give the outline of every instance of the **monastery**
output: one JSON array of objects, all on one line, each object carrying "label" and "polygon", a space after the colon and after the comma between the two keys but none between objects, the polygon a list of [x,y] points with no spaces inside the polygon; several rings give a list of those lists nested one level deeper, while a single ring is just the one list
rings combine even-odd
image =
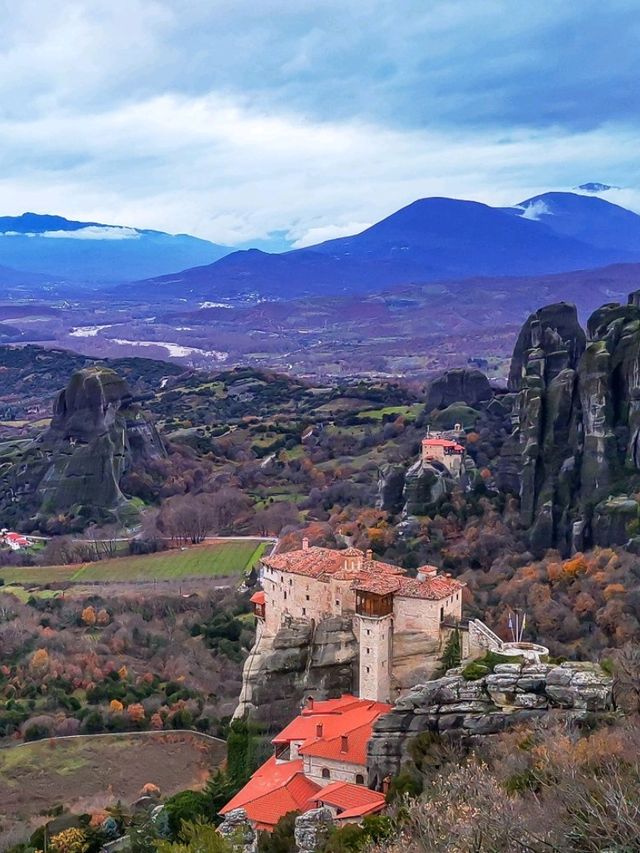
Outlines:
[{"label": "monastery", "polygon": [[371,551],[364,552],[355,548],[337,550],[310,546],[306,538],[299,550],[263,558],[261,572],[262,590],[252,597],[258,624],[257,645],[263,637],[273,637],[288,619],[306,619],[316,623],[329,616],[344,615],[351,617],[353,630],[359,646],[359,675],[357,691],[360,698],[385,703],[397,697],[405,684],[407,669],[420,669],[420,664],[436,664],[448,632],[443,626],[446,621],[452,626],[461,620],[463,584],[431,566],[422,566],[414,579],[407,576],[403,568],[375,560]]},{"label": "monastery", "polygon": [[380,715],[391,711],[391,705],[345,695],[338,699],[322,701],[309,699],[300,714],[273,739],[274,753],[253,775],[247,784],[219,811],[223,817],[241,807],[256,830],[271,832],[279,819],[291,811],[303,812],[323,806],[328,806],[337,825],[349,822],[357,822],[367,815],[381,812],[386,804],[384,794],[366,788],[366,752],[373,725]]}]

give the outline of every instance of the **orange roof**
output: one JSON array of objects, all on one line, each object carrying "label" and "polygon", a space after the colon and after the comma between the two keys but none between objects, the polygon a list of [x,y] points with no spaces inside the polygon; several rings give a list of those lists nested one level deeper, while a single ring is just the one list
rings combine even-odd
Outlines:
[{"label": "orange roof", "polygon": [[280,763],[272,756],[255,772],[247,784],[219,811],[222,816],[237,808],[244,808],[249,819],[260,829],[270,830],[277,824],[278,820],[290,811],[303,811],[308,809],[308,799],[319,790],[320,786],[305,777],[303,773],[303,763],[302,759]]},{"label": "orange roof", "polygon": [[[309,754],[320,754],[313,751],[319,742],[341,741],[342,736],[358,729],[363,725],[369,725],[369,737],[372,724],[380,715],[389,711],[391,706],[371,700],[362,700],[346,694],[341,699],[314,702],[312,707],[307,707],[271,741],[275,744],[289,743],[293,741],[303,741],[300,751],[310,748]],[[346,753],[342,752],[342,760],[350,760]],[[331,745],[330,750],[335,751],[335,747]]]},{"label": "orange roof", "polygon": [[463,588],[466,584],[445,575],[438,575],[421,581],[416,578],[412,578],[404,577],[399,579],[399,588],[396,594],[400,597],[425,599],[430,600],[439,600],[447,598],[454,594]]},{"label": "orange roof", "polygon": [[456,442],[450,440],[437,438],[426,438],[422,440],[422,446],[433,447],[440,447],[453,449],[459,452],[464,451],[464,447]]},{"label": "orange roof", "polygon": [[265,604],[265,592],[261,590],[253,594],[250,600],[251,603],[263,605]]},{"label": "orange roof", "polygon": [[[364,552],[354,548],[349,548],[344,550],[330,549],[313,546],[268,557],[262,558],[262,562],[265,566],[280,571],[311,577],[332,576],[340,580],[347,580],[357,577],[361,574],[380,573],[387,575],[395,575],[404,574],[405,570],[400,567],[379,561],[366,558]],[[347,560],[354,557],[359,558],[354,566],[347,567]]]},{"label": "orange roof", "polygon": [[312,805],[326,804],[340,810],[338,818],[343,819],[347,817],[356,817],[382,810],[385,806],[385,796],[362,785],[358,785],[346,782],[335,782],[323,788],[310,798]]}]

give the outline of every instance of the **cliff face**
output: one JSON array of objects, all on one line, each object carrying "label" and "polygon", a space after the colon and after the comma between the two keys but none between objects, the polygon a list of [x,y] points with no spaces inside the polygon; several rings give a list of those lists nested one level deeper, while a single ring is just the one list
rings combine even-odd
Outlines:
[{"label": "cliff face", "polygon": [[612,707],[612,680],[597,664],[572,662],[559,665],[543,664],[527,665],[514,663],[497,665],[492,673],[473,681],[468,681],[456,670],[450,671],[446,676],[417,687],[397,702],[391,712],[378,719],[368,746],[369,785],[380,790],[384,779],[398,773],[405,762],[409,760],[409,748],[412,737],[426,731],[466,738],[496,734],[512,725],[551,715],[579,719],[589,713],[605,712]]},{"label": "cliff face", "polygon": [[165,452],[156,430],[145,418],[141,409],[133,403],[127,384],[116,372],[105,367],[96,366],[77,371],[55,401],[52,421],[45,433],[28,447],[14,469],[4,473],[14,479],[23,504],[31,505],[35,515],[46,516],[56,513],[82,514],[85,506],[93,517],[109,518],[127,510],[127,499],[120,488],[123,476],[137,466],[144,467],[144,462]]},{"label": "cliff face", "polygon": [[235,715],[240,718],[246,714],[255,720],[266,724],[273,729],[282,728],[296,715],[305,696],[310,693],[317,699],[334,698],[357,689],[358,646],[350,618],[337,616],[320,620],[315,627],[309,619],[292,619],[288,625],[281,627],[274,637],[260,631],[244,668],[242,689]]},{"label": "cliff face", "polygon": [[542,309],[528,319],[519,337],[513,357],[509,382],[511,390],[518,393],[519,424],[504,452],[513,457],[516,446],[520,456],[520,485],[522,520],[529,529],[531,548],[537,555],[553,545],[565,552],[593,545],[624,544],[629,538],[629,523],[638,518],[638,503],[624,494],[633,490],[633,478],[640,466],[640,308],[634,303],[638,301],[633,294],[628,305],[605,305],[589,318],[586,337],[577,320],[575,307],[563,303]]}]

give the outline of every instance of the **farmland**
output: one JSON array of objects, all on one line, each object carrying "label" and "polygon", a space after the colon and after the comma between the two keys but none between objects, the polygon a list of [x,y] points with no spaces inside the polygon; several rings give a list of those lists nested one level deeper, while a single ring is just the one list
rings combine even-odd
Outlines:
[{"label": "farmland", "polygon": [[80,565],[32,567],[0,567],[0,576],[6,584],[23,583],[39,585],[61,582],[85,583],[98,582],[127,582],[163,580],[183,580],[197,578],[239,576],[254,567],[270,543],[255,540],[239,540],[219,541],[182,549],[175,549],[148,555],[119,557]]},{"label": "farmland", "polygon": [[121,801],[127,805],[137,798],[143,785],[149,782],[158,786],[165,797],[183,789],[200,787],[213,769],[220,765],[225,755],[225,745],[201,735],[175,732],[92,736],[69,739],[40,741],[22,746],[0,749],[0,843],[15,824],[34,829],[42,820],[41,816],[63,803],[66,810],[78,813],[102,809]]}]

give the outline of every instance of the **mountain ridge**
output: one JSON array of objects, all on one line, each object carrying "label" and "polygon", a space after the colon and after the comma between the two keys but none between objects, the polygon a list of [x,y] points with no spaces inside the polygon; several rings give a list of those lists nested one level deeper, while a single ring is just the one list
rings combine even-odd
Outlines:
[{"label": "mountain ridge", "polygon": [[[640,216],[601,199],[567,193],[537,196],[513,208],[494,208],[479,202],[438,197],[418,199],[357,234],[274,255],[258,250],[237,251],[214,263],[132,284],[132,293],[152,287],[163,294],[195,298],[253,296],[270,299],[288,299],[320,293],[369,293],[392,286],[477,277],[545,275],[640,261]],[[544,206],[551,203],[576,210],[570,223],[555,222]],[[611,221],[605,232],[612,237],[594,242],[593,232],[601,228],[607,214]],[[527,214],[524,204],[540,205],[539,213],[547,218]],[[622,216],[626,230],[621,238],[617,224]]]}]

